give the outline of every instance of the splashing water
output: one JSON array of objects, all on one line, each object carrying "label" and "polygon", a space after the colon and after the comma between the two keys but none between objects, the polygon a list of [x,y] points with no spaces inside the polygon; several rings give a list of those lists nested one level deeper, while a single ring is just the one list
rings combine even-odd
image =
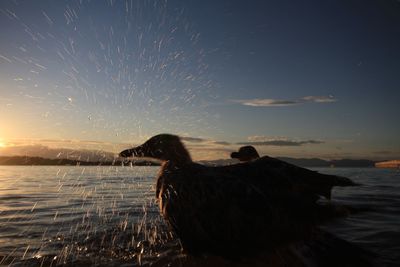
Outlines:
[{"label": "splashing water", "polygon": [[98,262],[107,262],[117,264],[116,262],[127,262],[144,264],[150,260],[154,261],[160,254],[172,249],[179,251],[178,243],[165,225],[154,202],[154,178],[157,168],[151,167],[23,167],[13,168],[1,167],[1,182],[0,245],[2,253],[0,257],[1,264],[27,265],[44,263],[63,264],[94,264]]},{"label": "splashing water", "polygon": [[9,74],[11,87],[18,89],[7,93],[12,104],[35,106],[30,111],[36,120],[41,117],[40,132],[53,125],[64,135],[70,135],[72,130],[80,133],[79,139],[120,141],[133,139],[158,132],[170,131],[187,133],[195,131],[205,134],[213,127],[209,122],[215,120],[205,108],[212,98],[215,83],[207,59],[211,52],[200,45],[201,35],[190,22],[184,5],[171,4],[166,1],[134,1],[75,1],[62,5],[51,2],[32,3],[24,2],[17,4],[11,2],[0,6],[0,16],[10,25],[10,29],[4,28],[2,41],[11,47],[0,52],[0,61],[6,64],[6,70]]},{"label": "splashing water", "polygon": [[[67,167],[22,167],[0,166],[0,265],[25,266],[39,265],[50,266],[61,265],[84,266],[122,266],[126,265],[163,266],[182,261],[184,256],[181,252],[179,243],[160,216],[158,208],[154,200],[154,178],[158,170],[158,167]],[[398,179],[399,173],[393,170],[365,169],[342,169],[337,168],[318,170],[322,172],[347,176],[364,185],[359,187],[335,189],[334,200],[367,210],[342,219],[326,223],[323,228],[362,247],[372,250],[383,257],[389,266],[397,266],[399,258],[398,230],[399,191],[393,182]],[[233,262],[210,258],[196,260],[194,266],[232,266]],[[238,263],[234,266],[264,266],[275,258],[267,254],[263,258],[248,259],[252,262]],[[282,255],[291,256],[284,251]]]}]

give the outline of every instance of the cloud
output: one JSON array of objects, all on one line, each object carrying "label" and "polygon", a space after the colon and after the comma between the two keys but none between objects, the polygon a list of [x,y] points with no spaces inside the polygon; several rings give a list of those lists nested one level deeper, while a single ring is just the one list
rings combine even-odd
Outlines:
[{"label": "cloud", "polygon": [[337,99],[330,95],[328,96],[307,96],[302,98],[303,100],[307,102],[324,103],[328,103],[337,102]]},{"label": "cloud", "polygon": [[[0,148],[0,156],[22,155],[46,157],[46,158],[63,157],[63,158],[78,154],[83,158],[92,157],[98,158],[98,156],[102,157],[105,153],[108,158],[112,158],[110,154],[115,154],[122,150],[136,145],[125,143],[120,143],[104,142],[96,140],[86,140],[64,139],[38,139],[21,138],[17,139],[10,139],[5,142],[7,146]],[[80,153],[79,151],[83,151],[85,153]]]},{"label": "cloud", "polygon": [[184,137],[180,137],[182,141],[184,141],[194,143],[206,143],[212,145],[230,145],[232,144],[226,141],[215,141],[210,139],[195,137],[182,136]]},{"label": "cloud", "polygon": [[268,99],[270,98],[264,99],[257,98],[255,99],[246,99],[232,100],[232,102],[239,103],[246,106],[261,107],[278,107],[291,106],[303,104],[308,103],[330,103],[337,102],[337,99],[330,95],[328,96],[306,96],[296,100]]},{"label": "cloud", "polygon": [[214,141],[213,144],[220,145],[231,145],[231,143],[224,141]]},{"label": "cloud", "polygon": [[246,106],[261,107],[280,106],[278,107],[285,106],[290,106],[299,104],[299,102],[295,101],[287,100],[267,99],[249,99],[247,100],[233,100],[233,102],[239,103]]},{"label": "cloud", "polygon": [[12,146],[29,145],[45,145],[50,147],[77,146],[107,146],[120,145],[120,144],[102,141],[90,140],[67,139],[42,139],[24,138],[21,138],[17,139],[9,139],[8,145]]},{"label": "cloud", "polygon": [[396,152],[392,151],[376,151],[372,152],[375,154],[388,155],[393,154]]},{"label": "cloud", "polygon": [[247,138],[250,141],[244,142],[239,142],[235,144],[240,145],[245,145],[266,146],[300,146],[308,144],[321,144],[325,142],[318,140],[292,140],[285,138],[269,138],[265,136],[251,136]]},{"label": "cloud", "polygon": [[236,143],[239,145],[248,145],[267,146],[300,146],[306,144],[320,144],[324,143],[323,141],[311,140],[302,141],[278,140],[273,140],[269,141],[243,142]]},{"label": "cloud", "polygon": [[193,142],[198,143],[203,142],[207,142],[208,140],[206,139],[194,137],[188,137],[182,136],[184,137],[180,137],[181,140],[189,142]]},{"label": "cloud", "polygon": [[40,157],[52,159],[62,158],[78,160],[91,161],[100,161],[113,160],[117,154],[105,151],[97,149],[98,150],[86,149],[54,148],[43,145],[36,144],[38,145],[24,145],[5,147],[0,150],[0,156],[21,156]]}]

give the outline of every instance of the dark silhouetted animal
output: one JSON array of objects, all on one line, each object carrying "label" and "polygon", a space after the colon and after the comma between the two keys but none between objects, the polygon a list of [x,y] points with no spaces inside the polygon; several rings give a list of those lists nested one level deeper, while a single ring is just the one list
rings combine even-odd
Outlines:
[{"label": "dark silhouetted animal", "polygon": [[229,257],[238,257],[243,254],[256,253],[262,250],[275,248],[296,240],[301,240],[314,234],[321,207],[316,201],[322,196],[330,198],[332,186],[351,186],[356,185],[351,180],[343,177],[322,174],[287,163],[267,156],[247,162],[228,166],[210,167],[194,163],[179,137],[171,134],[161,134],[153,137],[140,146],[120,152],[120,157],[149,157],[164,161],[157,180],[156,196],[159,200],[160,210],[163,216],[180,239],[183,248],[188,252],[195,255],[207,253]]},{"label": "dark silhouetted animal", "polygon": [[238,152],[232,152],[231,154],[231,158],[235,158],[240,160],[241,161],[248,161],[260,158],[260,157],[256,149],[252,146],[242,146],[244,147],[240,147]]}]

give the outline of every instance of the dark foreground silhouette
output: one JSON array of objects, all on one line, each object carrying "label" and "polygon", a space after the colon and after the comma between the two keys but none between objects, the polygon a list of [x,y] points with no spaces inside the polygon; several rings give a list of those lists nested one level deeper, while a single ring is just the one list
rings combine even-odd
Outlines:
[{"label": "dark foreground silhouette", "polygon": [[248,161],[260,158],[260,157],[256,149],[252,146],[242,146],[244,147],[240,147],[238,152],[232,152],[231,154],[231,158],[235,158],[240,160],[239,161],[245,162]]},{"label": "dark foreground silhouette", "polygon": [[[278,260],[281,252],[288,258],[282,262],[277,262],[274,266],[307,266],[309,261],[304,259],[303,251],[312,258],[311,265],[323,266],[370,266],[371,259],[365,259],[367,254],[345,241],[323,232],[316,227],[320,221],[327,219],[334,208],[330,205],[321,205],[318,201],[322,195],[329,200],[333,186],[356,186],[350,179],[332,175],[327,175],[301,168],[267,156],[251,161],[229,166],[209,167],[194,163],[178,136],[167,134],[162,134],[153,137],[140,146],[122,151],[120,157],[150,157],[164,161],[157,180],[156,194],[162,215],[179,238],[184,251],[193,256],[207,255],[237,262],[250,258],[254,259],[256,255],[271,255],[261,261]],[[348,257],[350,252],[351,258],[351,265],[341,262]],[[290,254],[294,257],[293,262],[284,265],[284,261],[290,261]]]}]

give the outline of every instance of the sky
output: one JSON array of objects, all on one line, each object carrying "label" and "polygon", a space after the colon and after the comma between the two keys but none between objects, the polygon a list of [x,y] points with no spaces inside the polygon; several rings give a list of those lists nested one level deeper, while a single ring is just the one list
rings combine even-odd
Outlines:
[{"label": "sky", "polygon": [[0,155],[34,146],[42,147],[103,150],[113,152],[142,142],[158,133],[171,133],[181,135],[196,160],[226,158],[241,145],[254,145],[263,155],[301,157],[391,159],[400,158],[400,107],[400,1],[378,1],[353,0],[341,1],[196,1],[192,0],[144,1],[42,1],[2,0],[0,4]]}]

